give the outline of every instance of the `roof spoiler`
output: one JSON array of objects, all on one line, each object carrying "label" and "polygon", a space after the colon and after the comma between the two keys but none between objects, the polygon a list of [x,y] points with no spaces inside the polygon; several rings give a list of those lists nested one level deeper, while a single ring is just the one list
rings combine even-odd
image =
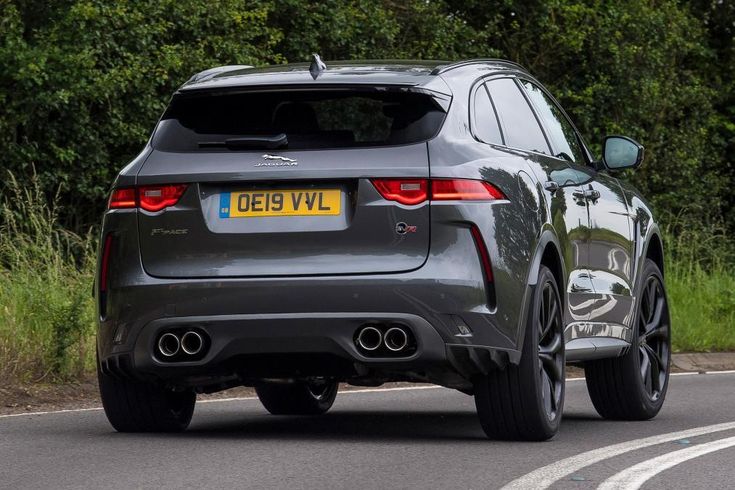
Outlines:
[{"label": "roof spoiler", "polygon": [[254,68],[254,66],[250,65],[225,65],[223,66],[215,67],[200,72],[192,76],[185,84],[195,83],[200,82],[211,79],[220,74],[229,71],[233,71]]}]

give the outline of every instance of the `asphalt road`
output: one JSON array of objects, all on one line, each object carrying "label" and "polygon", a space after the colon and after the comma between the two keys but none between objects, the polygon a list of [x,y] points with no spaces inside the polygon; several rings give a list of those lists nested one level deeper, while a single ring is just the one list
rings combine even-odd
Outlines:
[{"label": "asphalt road", "polygon": [[472,398],[445,388],[423,388],[341,393],[332,411],[318,418],[296,418],[268,416],[255,398],[199,403],[189,431],[174,435],[134,435],[113,433],[101,410],[0,417],[0,488],[69,488],[210,487],[264,488],[496,488],[510,483],[517,488],[683,488],[733,488],[735,484],[735,372],[726,373],[673,376],[666,406],[655,420],[644,422],[611,422],[600,419],[589,401],[583,381],[568,381],[566,409],[560,432],[554,440],[540,444],[486,441],[477,420]]}]

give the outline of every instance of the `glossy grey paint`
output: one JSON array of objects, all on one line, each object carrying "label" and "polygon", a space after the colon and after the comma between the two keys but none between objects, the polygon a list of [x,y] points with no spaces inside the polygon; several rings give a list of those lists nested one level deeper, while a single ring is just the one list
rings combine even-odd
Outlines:
[{"label": "glossy grey paint", "polygon": [[[117,210],[106,213],[103,224],[103,237],[110,233],[116,238],[110,268],[110,290],[100,320],[98,349],[104,368],[204,386],[233,375],[222,367],[233,354],[327,352],[355,364],[354,382],[360,378],[432,381],[459,389],[470,390],[469,377],[505,362],[518,362],[528,303],[543,256],[557,257],[560,288],[564,293],[568,361],[620,355],[628,344],[641,269],[650,243],[659,233],[649,208],[633,187],[589,165],[571,165],[560,158],[489,144],[476,140],[470,122],[470,92],[478,81],[495,75],[534,79],[514,65],[495,61],[444,68],[438,76],[429,67],[375,69],[363,66],[351,71],[347,66],[315,81],[308,74],[307,68],[228,72],[185,86],[182,90],[354,83],[405,85],[442,95],[449,110],[440,133],[426,144],[366,150],[279,152],[299,160],[299,168],[252,167],[261,152],[171,154],[147,148],[118,175],[115,185],[187,182],[193,184],[175,208],[152,215],[143,211]],[[326,233],[321,242],[317,231],[275,229],[268,237],[278,244],[278,233],[290,234],[293,240],[304,234],[313,233],[310,239],[295,246],[304,261],[280,259],[277,251],[254,257],[256,249],[246,243],[241,255],[233,252],[233,243],[216,244],[212,235],[223,231],[201,217],[218,185],[284,181],[342,181],[364,205],[379,208],[354,236],[342,243],[327,235],[348,229],[348,222],[320,223]],[[411,210],[382,200],[367,180],[369,177],[475,178],[492,182],[509,198],[493,202],[433,202]],[[356,350],[351,336],[360,324],[371,321],[404,321],[418,338],[419,349],[410,359],[367,359]],[[151,340],[167,324],[195,324],[213,335],[212,349],[202,361],[166,366],[151,355]],[[493,264],[494,301],[489,303],[478,254],[468,228],[474,224],[481,230]],[[155,226],[185,226],[198,213],[203,224],[180,243],[174,236],[159,244],[144,238]],[[423,229],[420,234],[389,243],[385,242],[403,212],[417,220]],[[575,196],[590,186],[600,194],[596,201]],[[556,189],[547,189],[547,182],[556,182]],[[205,382],[201,376],[218,374]]]}]

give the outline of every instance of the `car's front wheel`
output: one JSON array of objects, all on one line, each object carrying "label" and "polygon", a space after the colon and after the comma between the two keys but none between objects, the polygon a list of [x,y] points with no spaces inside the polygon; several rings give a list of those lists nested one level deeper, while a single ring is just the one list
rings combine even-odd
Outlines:
[{"label": "car's front wheel", "polygon": [[103,373],[98,364],[98,377],[101,399],[106,416],[113,427],[119,432],[176,432],[185,430],[191,421],[197,396],[192,390],[176,391],[157,385],[125,379],[120,379]]},{"label": "car's front wheel", "polygon": [[338,389],[338,382],[330,380],[316,380],[308,382],[302,381],[287,383],[262,382],[256,386],[256,392],[261,402],[270,413],[276,415],[317,415],[322,414],[329,410],[335,401]]},{"label": "car's front wheel", "polygon": [[527,314],[528,320],[520,364],[507,366],[504,370],[493,371],[475,380],[475,403],[482,427],[489,438],[515,440],[547,440],[557,433],[562,416],[565,388],[565,364],[562,313],[563,309],[558,287],[554,276],[548,268],[542,265],[530,309]]},{"label": "car's front wheel", "polygon": [[648,258],[644,267],[640,289],[637,315],[629,350],[623,357],[590,361],[585,364],[585,376],[589,394],[595,408],[600,415],[608,419],[631,420],[646,420],[654,417],[662,407],[668,386],[671,356],[670,341],[670,322],[668,305],[662,276],[658,266]]}]

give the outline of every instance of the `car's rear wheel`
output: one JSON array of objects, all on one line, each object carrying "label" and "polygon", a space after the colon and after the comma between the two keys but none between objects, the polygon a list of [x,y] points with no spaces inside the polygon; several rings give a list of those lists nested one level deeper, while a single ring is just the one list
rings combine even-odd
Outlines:
[{"label": "car's rear wheel", "polygon": [[98,376],[101,399],[106,416],[113,427],[119,432],[177,432],[185,430],[191,421],[197,396],[192,390],[180,391],[174,391],[158,385],[130,380],[116,378],[102,372],[98,364]]},{"label": "car's rear wheel", "polygon": [[542,266],[539,272],[538,282],[528,315],[527,328],[523,345],[521,359],[519,365],[509,365],[503,370],[494,371],[475,380],[475,402],[482,427],[489,438],[512,440],[545,440],[554,436],[558,430],[562,416],[565,387],[565,364],[562,313],[563,309],[556,280],[549,269]]},{"label": "car's rear wheel", "polygon": [[317,415],[322,414],[329,410],[335,401],[338,389],[338,382],[330,380],[315,380],[310,382],[301,381],[290,383],[274,383],[264,382],[256,386],[256,392],[261,402],[270,413],[276,415]]},{"label": "car's rear wheel", "polygon": [[586,362],[585,367],[585,374],[589,395],[597,412],[605,418],[623,420],[646,420],[654,417],[661,410],[667,390],[669,377],[671,356],[670,341],[670,321],[668,305],[662,276],[660,270],[652,260],[648,259],[644,267],[640,292],[638,310],[630,348],[623,357]]}]

